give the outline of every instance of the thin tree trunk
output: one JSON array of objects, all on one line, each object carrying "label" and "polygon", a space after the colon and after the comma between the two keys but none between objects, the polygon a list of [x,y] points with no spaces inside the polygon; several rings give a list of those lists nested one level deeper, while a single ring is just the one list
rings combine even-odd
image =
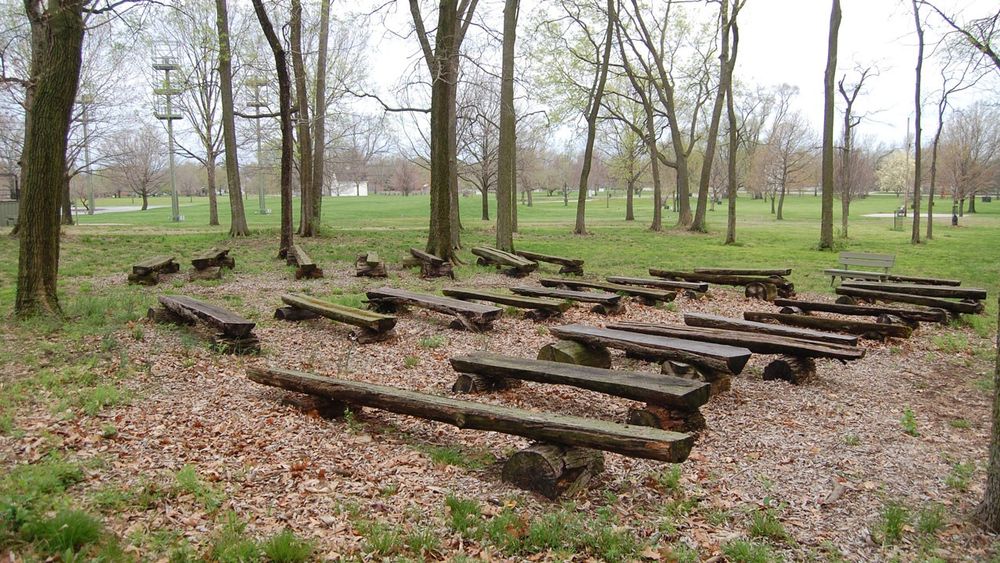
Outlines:
[{"label": "thin tree trunk", "polygon": [[921,123],[921,92],[922,70],[924,47],[924,34],[919,13],[918,0],[912,0],[913,12],[918,39],[918,55],[915,73],[915,88],[914,92],[915,106],[915,117],[914,121],[915,133],[914,141],[915,153],[915,167],[913,189],[913,218],[911,236],[911,244],[920,244],[920,216],[922,168]]},{"label": "thin tree trunk", "polygon": [[[512,252],[514,248],[512,235],[516,203],[516,119],[514,107],[514,60],[517,22],[519,13],[519,0],[506,0],[503,13],[503,35],[500,104],[500,118],[498,167],[496,244],[499,249]],[[484,197],[484,216],[488,213]]]},{"label": "thin tree trunk", "polygon": [[821,209],[821,232],[819,246],[821,250],[833,248],[833,209],[834,175],[834,127],[835,99],[834,86],[837,63],[838,37],[842,14],[840,0],[833,0],[831,13],[828,44],[828,52],[824,83],[824,121],[823,130],[821,182],[822,186]]},{"label": "thin tree trunk", "polygon": [[976,213],[975,201],[976,199],[975,197],[976,195],[974,191],[969,197],[969,201],[966,212],[970,214]]},{"label": "thin tree trunk", "polygon": [[488,189],[481,190],[482,214],[481,221],[490,221],[489,212],[489,194]]},{"label": "thin tree trunk", "polygon": [[[325,123],[327,107],[326,100],[326,80],[329,32],[330,8],[331,0],[320,0],[320,23],[316,83],[313,147],[314,151],[312,162],[313,166],[312,179],[312,203],[313,217],[312,226],[314,234],[319,234],[322,224],[322,206],[325,177],[325,152],[326,138]],[[358,194],[360,197],[360,185],[356,184]]]},{"label": "thin tree trunk", "polygon": [[142,202],[141,211],[144,211],[148,210],[148,191],[144,188],[140,195]]},{"label": "thin tree trunk", "polygon": [[228,192],[231,211],[231,227],[229,233],[231,237],[249,236],[249,231],[246,220],[239,170],[238,151],[235,128],[231,51],[229,36],[228,14],[226,0],[215,0],[217,13],[217,33],[219,41],[219,58],[220,90]]},{"label": "thin tree trunk", "polygon": [[252,0],[257,18],[274,56],[279,89],[279,109],[281,128],[280,187],[281,199],[281,237],[279,249],[279,257],[285,257],[293,244],[292,193],[291,179],[293,152],[293,130],[291,114],[291,79],[289,75],[285,51],[280,40],[276,34],[261,0]]},{"label": "thin tree trunk", "polygon": [[783,203],[785,198],[786,192],[786,181],[783,177],[780,189],[778,200],[776,218],[778,221],[783,220]]},{"label": "thin tree trunk", "polygon": [[24,141],[24,154],[28,156],[23,169],[24,178],[19,214],[19,248],[15,314],[21,318],[37,315],[61,315],[57,292],[57,283],[60,242],[59,211],[62,181],[65,171],[67,141],[71,119],[71,113],[79,83],[84,30],[81,0],[45,3],[47,10],[26,2],[31,30],[32,53],[30,67],[33,91]]},{"label": "thin tree trunk", "polygon": [[72,213],[72,199],[70,193],[70,177],[68,173],[64,173],[61,182],[61,224],[63,225],[70,226],[74,224]]},{"label": "thin tree trunk", "polygon": [[[736,244],[736,209],[738,184],[736,176],[737,171],[736,160],[738,148],[738,132],[737,121],[734,104],[732,80],[727,85],[727,115],[729,127],[728,142],[729,158],[727,164],[727,194],[728,198],[727,217],[727,227],[724,245]],[[734,59],[737,46],[738,35],[734,42]]]},{"label": "thin tree trunk", "polygon": [[[994,533],[1000,531],[1000,331],[996,338],[996,358],[994,370],[994,380],[992,412],[992,427],[987,470],[986,488],[983,500],[976,508],[974,516],[981,526]],[[1000,298],[998,298],[998,324],[1000,324]]]},{"label": "thin tree trunk", "polygon": [[211,147],[206,152],[206,165],[207,185],[210,215],[209,222],[209,226],[216,226],[220,224],[218,215],[217,190],[216,153]]},{"label": "thin tree trunk", "polygon": [[626,190],[626,214],[625,221],[634,221],[634,208],[633,204],[634,196],[634,191],[635,179],[630,178],[627,183]]},{"label": "thin tree trunk", "polygon": [[312,180],[313,167],[312,160],[312,146],[309,115],[306,73],[302,49],[302,8],[300,0],[291,0],[290,26],[291,54],[297,104],[296,125],[298,136],[299,168],[300,218],[298,233],[302,236],[309,237],[314,235],[313,221],[314,217],[314,186]]}]

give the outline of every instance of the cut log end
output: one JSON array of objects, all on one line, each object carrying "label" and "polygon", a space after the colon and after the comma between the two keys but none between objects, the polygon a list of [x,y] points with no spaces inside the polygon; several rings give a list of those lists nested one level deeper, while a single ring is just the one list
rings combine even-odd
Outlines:
[{"label": "cut log end", "polygon": [[[299,410],[308,415],[311,415],[326,419],[341,419],[350,406],[347,403],[324,397],[294,394],[290,394],[281,400],[282,404],[291,406]],[[353,412],[357,409],[351,409]]]},{"label": "cut log end", "polygon": [[782,356],[769,363],[765,368],[763,374],[764,381],[781,380],[794,384],[798,384],[803,383],[815,377],[816,371],[815,361],[813,358],[790,356]]},{"label": "cut log end", "polygon": [[583,275],[583,267],[570,266],[566,265],[561,267],[559,271],[560,274],[577,275]]},{"label": "cut log end", "polygon": [[319,315],[311,311],[288,306],[276,308],[274,315],[274,319],[289,321],[298,321],[318,318]]},{"label": "cut log end", "polygon": [[398,336],[395,330],[391,329],[386,331],[381,331],[362,329],[351,333],[351,337],[355,339],[360,344],[365,344],[395,340]]},{"label": "cut log end", "polygon": [[778,289],[775,284],[760,282],[753,282],[746,285],[745,290],[745,296],[750,299],[757,299],[771,302],[778,297]]},{"label": "cut log end", "polygon": [[779,313],[784,314],[806,314],[801,308],[793,306],[783,306],[779,311]]},{"label": "cut log end", "polygon": [[616,304],[597,304],[592,307],[591,312],[604,315],[614,315],[623,314],[626,309],[623,301],[619,300]]},{"label": "cut log end", "polygon": [[573,341],[562,340],[546,345],[539,351],[537,359],[541,360],[609,369],[611,365],[611,356],[609,350],[603,347],[591,348]]},{"label": "cut log end", "polygon": [[538,493],[550,499],[555,499],[564,495],[569,496],[585,489],[590,482],[604,470],[603,453],[593,450],[542,443],[536,443],[513,454],[503,466],[502,475],[504,480],[520,488]]},{"label": "cut log end", "polygon": [[504,390],[514,388],[520,386],[522,382],[517,380],[499,377],[493,377],[475,374],[471,374],[459,373],[452,387],[453,393],[485,393]]},{"label": "cut log end", "polygon": [[668,360],[661,363],[661,373],[673,376],[691,380],[704,382],[710,384],[710,396],[729,390],[731,386],[730,381],[730,376],[710,369],[695,366],[685,363],[672,360]]},{"label": "cut log end", "polygon": [[176,325],[195,324],[174,313],[168,309],[161,307],[159,308],[149,308],[147,312],[147,318],[154,322],[162,324],[178,324]]},{"label": "cut log end", "polygon": [[212,347],[215,351],[225,354],[240,355],[254,355],[260,353],[260,344],[258,338],[252,334],[242,337],[231,337],[224,334],[218,334],[213,338]]},{"label": "cut log end", "polygon": [[190,272],[189,277],[190,281],[205,280],[220,280],[222,277],[222,267],[207,267],[207,268]]},{"label": "cut log end", "polygon": [[857,300],[853,297],[844,295],[840,295],[835,301],[836,304],[851,305],[857,305]]},{"label": "cut log end", "polygon": [[295,280],[304,279],[320,279],[324,277],[323,269],[312,266],[314,267],[300,267],[295,270]]},{"label": "cut log end", "polygon": [[647,404],[644,408],[630,408],[627,415],[627,424],[651,427],[680,432],[696,432],[706,428],[706,422],[699,410],[682,410]]}]

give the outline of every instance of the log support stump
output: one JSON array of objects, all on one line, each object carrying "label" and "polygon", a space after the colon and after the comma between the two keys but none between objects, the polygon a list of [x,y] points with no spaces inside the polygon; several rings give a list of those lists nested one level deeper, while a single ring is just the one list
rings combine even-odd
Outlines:
[{"label": "log support stump", "polygon": [[535,321],[543,321],[561,315],[561,312],[544,309],[532,309],[524,311],[524,318]]},{"label": "log support stump", "polygon": [[609,351],[606,347],[592,348],[573,341],[562,340],[546,345],[539,351],[537,359],[541,360],[608,369],[611,368],[611,356]]},{"label": "log support stump", "polygon": [[453,393],[485,393],[504,390],[519,387],[522,383],[521,381],[502,377],[494,377],[476,374],[459,373],[452,387]]},{"label": "log support stump", "polygon": [[493,329],[493,325],[492,321],[485,321],[478,322],[460,314],[456,314],[454,319],[449,324],[449,328],[456,330],[467,330],[476,333],[487,332]]},{"label": "log support stump", "polygon": [[523,489],[538,493],[550,499],[555,499],[563,495],[572,495],[586,488],[593,478],[604,471],[604,458],[601,452],[589,449],[537,442],[527,448],[514,453],[503,466],[502,473],[503,480]]},{"label": "log support stump", "polygon": [[350,409],[350,405],[344,402],[338,401],[325,397],[305,395],[288,395],[282,399],[281,403],[295,408],[306,414],[313,414],[322,418],[330,420],[334,420],[343,418],[346,410]]},{"label": "log support stump", "polygon": [[814,377],[816,373],[816,367],[814,358],[793,356],[781,356],[768,364],[765,368],[763,374],[764,381],[777,380],[782,380],[794,384],[798,384],[803,383]]},{"label": "log support stump", "polygon": [[284,306],[276,309],[274,315],[274,319],[289,321],[298,321],[319,318],[320,315],[307,310],[289,306]]},{"label": "log support stump", "polygon": [[684,289],[683,292],[684,297],[688,299],[697,301],[706,298],[709,294],[706,292],[702,292],[690,289]]},{"label": "log support stump", "polygon": [[611,304],[602,304],[600,303],[595,305],[591,308],[591,312],[604,315],[616,315],[624,313],[626,309],[623,301],[619,300],[617,303]]},{"label": "log support stump", "polygon": [[795,306],[783,306],[779,311],[779,313],[784,314],[808,314],[800,308]]},{"label": "log support stump", "polygon": [[639,408],[634,407],[629,409],[625,423],[633,425],[654,427],[666,430],[681,432],[696,432],[707,427],[705,419],[698,409],[688,410],[673,408],[650,404],[646,404],[645,407]]},{"label": "log support stump", "polygon": [[451,262],[446,261],[438,265],[427,262],[420,262],[420,278],[449,277],[454,280],[455,278]]},{"label": "log support stump", "polygon": [[727,374],[681,362],[672,360],[667,360],[661,363],[661,373],[681,378],[704,382],[710,384],[710,397],[731,389],[731,377]]},{"label": "log support stump", "polygon": [[236,355],[248,355],[260,353],[260,344],[258,339],[255,335],[251,334],[241,337],[234,337],[221,333],[214,335],[212,342],[212,348],[220,353]]},{"label": "log support stump", "polygon": [[156,323],[164,324],[187,325],[193,325],[194,322],[184,318],[163,307],[157,308],[149,308],[147,312],[147,318]]},{"label": "log support stump", "polygon": [[127,278],[129,284],[134,284],[148,286],[157,285],[159,281],[159,273],[155,271],[151,271],[151,272],[144,274],[129,273]]},{"label": "log support stump", "polygon": [[756,299],[771,302],[778,297],[778,287],[774,284],[763,282],[753,282],[746,285],[745,290],[745,297],[751,299]]},{"label": "log support stump", "polygon": [[844,295],[840,295],[835,301],[836,304],[849,305],[857,305],[857,300],[853,297]]},{"label": "log support stump", "polygon": [[891,314],[886,313],[878,315],[876,322],[880,324],[902,324],[908,326],[912,329],[916,329],[919,328],[919,321],[898,316]]},{"label": "log support stump", "polygon": [[358,330],[351,332],[351,337],[356,340],[359,344],[366,344],[394,340],[397,338],[397,334],[394,329],[382,332],[366,329],[358,329]]},{"label": "log support stump", "polygon": [[783,298],[792,298],[796,296],[796,293],[794,289],[794,284],[790,282],[785,283],[776,285],[776,289],[778,297]]},{"label": "log support stump", "polygon": [[559,271],[560,274],[577,275],[583,275],[583,266],[563,265]]},{"label": "log support stump", "polygon": [[189,273],[189,281],[206,280],[220,280],[222,277],[222,267],[218,266],[213,267],[209,267],[199,270],[194,270]]}]

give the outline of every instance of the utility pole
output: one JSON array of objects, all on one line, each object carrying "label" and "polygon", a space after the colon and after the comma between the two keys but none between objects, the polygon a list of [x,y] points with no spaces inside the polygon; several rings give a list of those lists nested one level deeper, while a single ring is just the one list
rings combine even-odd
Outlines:
[{"label": "utility pole", "polygon": [[[257,173],[256,182],[258,186],[259,206],[259,214],[264,215],[269,214],[270,210],[266,208],[265,189],[262,161],[261,134],[261,117],[255,118],[256,141],[256,151]],[[269,82],[264,78],[260,76],[255,76],[246,80],[245,84],[253,89],[253,98],[247,103],[247,107],[254,108],[255,113],[260,114],[262,108],[267,108],[268,104],[261,99],[261,88],[267,86]]]},{"label": "utility pole", "polygon": [[93,184],[93,177],[91,165],[88,124],[91,120],[89,114],[89,110],[94,101],[94,96],[91,94],[83,94],[79,101],[83,109],[82,115],[80,119],[83,127],[83,144],[86,173],[86,184],[88,200],[88,215],[94,215],[95,211],[95,198]]},{"label": "utility pole", "polygon": [[908,216],[908,203],[910,196],[911,183],[910,180],[910,151],[911,147],[910,126],[910,119],[908,116],[907,123],[905,141],[906,158],[905,171],[904,197],[903,206],[904,217]]},{"label": "utility pole", "polygon": [[172,102],[172,97],[182,93],[181,89],[171,87],[171,72],[179,70],[179,65],[169,45],[160,48],[158,53],[154,55],[152,66],[154,70],[165,72],[162,87],[154,89],[154,95],[162,96],[165,103],[161,103],[161,98],[157,98],[154,110],[154,116],[158,119],[167,123],[169,169],[171,197],[172,222],[179,222],[183,220],[179,208],[179,200],[176,185],[174,149],[173,121],[183,119],[179,113],[174,113]]}]

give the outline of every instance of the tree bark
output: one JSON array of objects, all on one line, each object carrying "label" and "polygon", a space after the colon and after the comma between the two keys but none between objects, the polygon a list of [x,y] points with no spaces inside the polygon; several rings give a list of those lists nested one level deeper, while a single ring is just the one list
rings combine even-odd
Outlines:
[{"label": "tree bark", "polygon": [[[734,103],[732,81],[730,76],[730,80],[727,84],[727,115],[729,128],[728,141],[728,149],[729,153],[727,165],[727,197],[728,201],[727,210],[727,228],[724,244],[728,245],[736,243],[736,210],[738,183],[736,176],[737,169],[736,162],[738,147],[738,129]],[[734,31],[733,46],[733,60],[735,61],[738,44],[738,32],[734,21],[733,26]]]},{"label": "tree bark", "polygon": [[[992,415],[992,426],[987,473],[986,488],[983,500],[976,509],[974,516],[981,526],[992,532],[1000,531],[1000,332],[998,332],[996,339],[997,350],[994,371],[994,381]],[[1000,299],[998,299],[998,321],[1000,321]]]},{"label": "tree bark", "polygon": [[[313,215],[312,226],[313,234],[319,234],[322,224],[322,204],[325,179],[325,156],[326,136],[325,123],[327,107],[326,100],[326,80],[329,34],[330,6],[332,0],[320,0],[320,23],[316,83],[313,147],[314,153],[312,159],[313,168],[312,177],[312,207]],[[355,186],[360,192],[360,183]]]},{"label": "tree bark", "polygon": [[626,188],[626,214],[625,221],[635,221],[634,212],[634,195],[635,179],[629,178]]},{"label": "tree bark", "polygon": [[312,180],[313,169],[312,158],[312,142],[311,137],[306,72],[302,50],[302,6],[300,0],[291,0],[290,28],[291,56],[298,110],[296,114],[296,126],[298,138],[299,168],[300,212],[298,234],[305,237],[314,236],[313,218],[314,186]]},{"label": "tree bark", "polygon": [[57,279],[60,243],[59,210],[66,159],[67,139],[80,76],[84,30],[81,0],[63,0],[45,3],[47,10],[34,3],[25,2],[31,29],[32,49],[30,68],[33,91],[25,130],[23,181],[19,218],[19,251],[15,314],[20,318],[38,315],[61,315],[57,294]]},{"label": "tree bark", "polygon": [[913,216],[911,236],[911,244],[920,244],[920,202],[921,196],[920,191],[922,176],[921,113],[921,91],[922,67],[924,52],[924,32],[920,18],[918,0],[912,0],[913,12],[918,39],[918,54],[915,72],[915,88],[914,92],[915,106],[915,117],[914,121],[915,133],[914,139],[915,153],[915,165],[913,189]]},{"label": "tree bark", "polygon": [[61,182],[61,224],[69,226],[74,224],[72,213],[72,199],[70,193],[70,176],[67,170],[63,175]]},{"label": "tree bark", "polygon": [[457,0],[441,0],[431,73],[432,79],[431,128],[431,206],[429,232],[426,251],[451,262],[455,257],[453,246],[451,206],[451,172],[453,161],[451,149],[454,144],[455,129],[450,121],[453,114],[450,106],[455,99],[454,93],[457,86],[457,64],[451,64],[459,58],[455,38],[457,30]]},{"label": "tree bark", "polygon": [[216,226],[220,224],[218,214],[216,165],[217,155],[212,147],[206,146],[206,170],[210,217],[209,222],[209,226]]},{"label": "tree bark", "polygon": [[833,248],[833,212],[834,178],[834,125],[835,103],[834,85],[837,63],[838,37],[842,14],[840,0],[833,0],[831,13],[828,44],[828,52],[824,83],[824,114],[821,181],[822,186],[821,209],[821,229],[819,245],[819,250],[828,250]]},{"label": "tree bark", "polygon": [[506,0],[503,13],[503,35],[500,104],[500,121],[498,166],[496,244],[497,248],[510,252],[514,252],[513,237],[513,214],[516,209],[516,120],[514,108],[514,61],[517,23],[519,12],[519,0]]},{"label": "tree bark", "polygon": [[219,61],[220,87],[227,180],[231,213],[231,225],[229,233],[231,237],[249,236],[249,232],[244,208],[239,170],[238,147],[236,137],[232,77],[233,77],[227,6],[227,0],[215,0],[217,15],[217,32],[219,43]]}]

